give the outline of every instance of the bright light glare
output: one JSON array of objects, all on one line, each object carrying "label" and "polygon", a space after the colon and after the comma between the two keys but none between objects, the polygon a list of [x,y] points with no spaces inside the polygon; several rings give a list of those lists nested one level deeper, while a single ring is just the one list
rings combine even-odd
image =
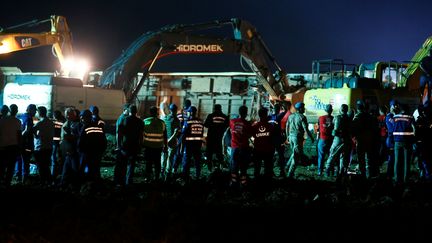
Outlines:
[{"label": "bright light glare", "polygon": [[86,74],[89,70],[90,69],[90,65],[88,61],[84,59],[83,59],[70,58],[65,60],[62,66],[62,74],[68,77],[83,79]]},{"label": "bright light glare", "polygon": [[5,40],[5,41],[0,42],[0,54],[2,54],[9,53],[11,50],[9,42]]}]

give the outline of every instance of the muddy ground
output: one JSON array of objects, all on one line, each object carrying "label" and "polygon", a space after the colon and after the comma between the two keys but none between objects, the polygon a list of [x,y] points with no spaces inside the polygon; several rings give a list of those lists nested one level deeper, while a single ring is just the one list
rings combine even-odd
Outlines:
[{"label": "muddy ground", "polygon": [[[99,183],[86,184],[78,189],[40,188],[37,184],[37,175],[32,176],[34,183],[27,185],[16,184],[9,188],[0,188],[0,242],[233,242],[290,242],[313,241],[354,241],[377,242],[396,241],[415,242],[430,238],[430,231],[432,215],[432,185],[428,182],[416,180],[416,170],[413,166],[413,179],[407,187],[394,187],[385,177],[385,172],[379,177],[369,181],[364,181],[354,173],[344,182],[336,183],[334,178],[316,178],[314,165],[299,166],[296,181],[274,177],[272,181],[252,177],[253,171],[249,170],[252,179],[247,189],[239,190],[228,188],[229,174],[227,169],[217,173],[208,174],[203,178],[182,186],[173,180],[166,183],[146,183],[139,179],[134,186],[126,188],[116,188],[112,183],[113,168],[114,164],[108,152],[102,167],[103,180]],[[137,170],[137,178],[142,178],[144,166],[141,162]]]}]

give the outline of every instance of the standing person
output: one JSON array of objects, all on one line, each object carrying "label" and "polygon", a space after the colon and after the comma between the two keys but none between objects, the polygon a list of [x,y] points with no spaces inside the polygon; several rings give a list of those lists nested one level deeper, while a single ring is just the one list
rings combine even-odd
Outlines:
[{"label": "standing person", "polygon": [[183,178],[187,181],[189,178],[189,174],[191,159],[193,159],[195,164],[196,174],[196,178],[200,180],[201,170],[201,150],[203,139],[204,129],[204,125],[202,121],[197,117],[197,109],[195,106],[191,106],[190,111],[191,112],[190,117],[182,129],[182,134],[183,140],[185,147],[182,163],[183,171],[182,170]]},{"label": "standing person", "polygon": [[43,106],[38,106],[37,110],[39,121],[35,124],[33,129],[34,135],[34,155],[37,166],[38,165],[41,182],[42,185],[50,185],[52,182],[52,178],[51,173],[49,168],[50,164],[53,147],[54,127],[54,123],[47,117],[47,109]]},{"label": "standing person", "polygon": [[114,170],[114,182],[116,186],[124,186],[126,182],[127,160],[125,155],[122,151],[123,147],[123,140],[125,132],[124,123],[125,119],[129,116],[129,110],[130,104],[127,103],[123,105],[123,111],[121,115],[119,117],[116,122],[116,150],[115,148],[116,156],[116,162]]},{"label": "standing person", "polygon": [[416,130],[415,136],[416,140],[415,143],[418,156],[418,165],[420,172],[420,179],[424,180],[425,179],[429,181],[432,179],[431,168],[432,170],[431,163],[431,154],[432,154],[429,150],[431,146],[432,134],[431,135],[432,126],[432,122],[428,116],[426,109],[423,105],[419,105],[418,110],[417,108],[418,115],[415,119],[415,124]]},{"label": "standing person", "polygon": [[321,177],[324,167],[324,160],[326,155],[329,155],[330,149],[332,145],[333,141],[333,137],[332,133],[333,129],[333,116],[331,115],[333,110],[331,104],[327,104],[325,107],[326,115],[320,116],[318,120],[318,129],[317,133],[318,145],[318,162],[317,175]]},{"label": "standing person", "polygon": [[[177,174],[177,169],[182,160],[184,151],[184,144],[182,144],[183,138],[183,134],[180,134],[178,141],[177,151],[176,152],[173,161],[174,159],[173,166],[173,170],[174,174]],[[184,103],[184,106],[182,110],[177,114],[177,118],[179,119],[181,128],[182,128],[190,117],[191,100],[187,99],[186,99]]]},{"label": "standing person", "polygon": [[102,128],[96,123],[92,121],[92,113],[88,110],[83,110],[80,114],[82,125],[78,142],[78,149],[80,153],[80,176],[84,178],[86,166],[88,170],[87,176],[89,181],[95,181],[100,178],[100,165],[102,158],[107,146],[107,140],[104,132]]},{"label": "standing person", "polygon": [[65,117],[62,115],[61,111],[57,110],[55,111],[54,112],[54,117],[53,121],[54,125],[54,129],[53,146],[51,158],[51,176],[52,174],[54,181],[57,177],[57,176],[62,174],[61,170],[62,170],[64,162],[64,157],[63,159],[61,148],[60,150],[61,131],[63,126],[66,121]]},{"label": "standing person", "polygon": [[170,104],[169,109],[170,113],[165,116],[163,120],[166,126],[167,132],[167,140],[168,149],[167,153],[163,153],[162,164],[162,172],[166,180],[169,175],[170,176],[173,171],[174,156],[177,150],[178,144],[178,139],[181,132],[181,128],[180,121],[176,116],[178,107],[174,104]]},{"label": "standing person", "polygon": [[334,118],[334,127],[332,133],[334,138],[330,149],[330,153],[325,165],[326,173],[328,178],[334,171],[334,163],[336,159],[339,159],[339,163],[337,164],[338,170],[336,174],[338,176],[346,176],[350,160],[351,145],[352,143],[350,132],[351,120],[348,115],[348,105],[342,104],[340,108],[340,114]]},{"label": "standing person", "polygon": [[304,156],[303,151],[304,135],[306,131],[308,137],[311,139],[312,143],[315,141],[311,133],[308,129],[308,123],[305,115],[304,117],[305,107],[303,102],[297,102],[295,105],[296,112],[290,115],[288,121],[286,129],[286,133],[288,137],[292,151],[291,156],[287,164],[288,171],[287,176],[293,179],[297,164],[300,164],[302,157]]},{"label": "standing person", "polygon": [[274,143],[276,151],[278,154],[278,163],[280,170],[280,176],[283,177],[285,176],[284,172],[285,164],[286,160],[284,155],[285,153],[285,137],[282,135],[285,133],[281,132],[285,129],[281,129],[281,124],[284,117],[286,113],[285,111],[281,112],[281,106],[278,102],[273,106],[274,112],[271,116],[268,117],[268,122],[274,126]]},{"label": "standing person", "polygon": [[158,108],[154,106],[150,108],[150,117],[144,119],[144,134],[143,145],[145,149],[146,171],[147,177],[149,177],[145,179],[149,180],[152,173],[152,168],[154,165],[154,176],[155,180],[159,180],[161,169],[161,158],[162,152],[167,150],[167,133],[165,124],[162,120],[158,118]]},{"label": "standing person", "polygon": [[62,128],[61,135],[60,147],[63,154],[64,162],[62,173],[61,185],[64,186],[70,185],[75,186],[77,185],[79,173],[79,165],[78,144],[78,140],[81,128],[81,125],[78,120],[78,115],[75,109],[71,108],[67,108],[65,111],[66,122],[64,124]]},{"label": "standing person", "polygon": [[127,162],[126,185],[131,185],[133,182],[134,172],[140,151],[141,151],[142,143],[144,128],[144,124],[142,120],[137,117],[137,106],[132,104],[129,108],[129,116],[126,117],[124,123],[124,132],[122,148],[122,155],[126,156]]},{"label": "standing person", "polygon": [[16,159],[20,154],[21,136],[21,124],[20,120],[15,117],[18,111],[18,107],[13,103],[10,107],[10,116],[7,115],[8,111],[7,106],[3,106],[1,110],[2,117],[0,119],[0,184],[10,186],[14,171]]},{"label": "standing person", "polygon": [[407,183],[409,178],[410,164],[411,155],[415,132],[414,120],[412,116],[402,113],[402,110],[396,106],[394,110],[395,114],[392,121],[393,126],[392,131],[394,138],[394,150],[395,156],[394,175],[393,180],[395,184],[403,184]]},{"label": "standing person", "polygon": [[379,109],[379,115],[377,118],[380,138],[379,147],[379,166],[380,166],[385,162],[383,161],[387,161],[388,155],[387,147],[386,143],[387,137],[387,131],[386,120],[387,108],[384,106],[380,106]]},{"label": "standing person", "polygon": [[[204,122],[204,126],[208,128],[206,143],[206,153],[208,168],[210,172],[214,169],[222,169],[222,164],[224,160],[222,148],[222,138],[225,131],[229,125],[229,118],[222,112],[222,108],[220,104],[215,104],[214,108],[213,113],[209,114]],[[214,167],[213,160],[213,155],[215,154],[218,161],[218,165]]]},{"label": "standing person", "polygon": [[25,182],[27,178],[30,173],[30,162],[34,149],[34,140],[33,125],[34,127],[33,118],[36,113],[36,105],[31,104],[27,106],[26,113],[21,117],[22,131],[22,143],[23,147],[22,156],[22,161],[18,161],[18,180]]},{"label": "standing person", "polygon": [[275,150],[275,146],[278,146],[280,141],[279,136],[280,129],[276,129],[276,127],[268,121],[267,112],[269,111],[265,108],[259,108],[258,115],[260,120],[252,125],[252,134],[254,138],[254,146],[252,154],[253,154],[252,160],[253,160],[255,168],[254,173],[256,179],[260,176],[261,164],[264,160],[264,175],[266,179],[271,179],[273,175],[273,159]]},{"label": "standing person", "polygon": [[[422,71],[420,78],[420,91],[423,96],[423,104],[425,105],[429,103],[430,103],[431,91],[432,87],[432,50],[429,50],[428,55],[423,58],[420,62],[419,66]],[[426,90],[426,86],[427,84],[427,88]]]},{"label": "standing person", "polygon": [[[230,120],[231,140],[231,180],[231,185],[236,187],[240,181],[240,186],[247,186],[247,171],[248,165],[250,161],[250,154],[249,139],[251,136],[251,126],[250,122],[246,120],[248,108],[244,105],[239,108],[239,112],[240,118]],[[239,176],[239,170],[240,172],[240,179]]]},{"label": "standing person", "polygon": [[103,129],[105,129],[105,123],[101,117],[99,115],[99,108],[97,106],[93,105],[92,104],[89,108],[92,114],[92,122],[96,124],[97,124],[97,126]]},{"label": "standing person", "polygon": [[390,112],[386,115],[385,120],[386,128],[387,130],[386,145],[388,153],[387,160],[387,170],[386,174],[388,179],[392,179],[394,175],[394,160],[395,162],[394,155],[394,145],[393,126],[393,120],[394,114],[395,109],[400,109],[399,107],[399,103],[395,100],[391,100],[390,103]]},{"label": "standing person", "polygon": [[361,100],[356,101],[356,107],[357,111],[353,118],[352,125],[352,135],[355,142],[360,172],[363,177],[368,179],[372,177],[378,176],[379,172],[378,166],[376,160],[374,156],[374,150],[378,144],[377,139],[379,135],[377,119],[375,117],[371,116],[369,112],[367,112],[365,103]]}]

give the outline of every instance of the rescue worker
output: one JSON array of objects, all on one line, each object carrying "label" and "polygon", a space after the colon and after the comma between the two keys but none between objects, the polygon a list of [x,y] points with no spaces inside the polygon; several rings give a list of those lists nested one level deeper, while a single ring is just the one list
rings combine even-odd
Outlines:
[{"label": "rescue worker", "polygon": [[268,121],[268,116],[267,118],[268,110],[265,108],[261,108],[258,110],[259,122],[252,124],[252,134],[254,139],[253,144],[254,146],[252,154],[253,155],[252,159],[255,168],[254,173],[255,178],[260,177],[261,163],[264,162],[264,177],[267,179],[271,179],[273,175],[273,159],[275,150],[275,146],[280,146],[280,130],[275,127],[280,127],[279,124],[276,126]]},{"label": "rescue worker", "polygon": [[80,153],[80,175],[84,177],[86,166],[88,170],[87,176],[89,181],[95,181],[100,178],[100,166],[103,154],[105,152],[107,145],[107,140],[104,132],[102,128],[97,123],[92,121],[92,113],[88,110],[83,110],[80,114],[82,125],[78,142],[78,149]]},{"label": "rescue worker", "polygon": [[304,133],[305,135],[305,131],[312,142],[314,144],[314,139],[311,133],[308,129],[308,123],[305,115],[304,117],[305,107],[303,102],[297,102],[295,105],[296,112],[290,115],[288,121],[286,128],[286,133],[288,137],[292,151],[291,156],[287,164],[288,173],[287,174],[288,178],[293,178],[297,165],[300,164],[302,157],[304,156],[303,151]]},{"label": "rescue worker", "polygon": [[78,182],[79,170],[79,166],[78,141],[79,136],[81,128],[81,125],[77,119],[78,115],[74,108],[67,108],[65,111],[66,122],[64,124],[62,128],[60,146],[64,159],[65,157],[62,173],[61,185],[65,186],[69,185],[76,186]]},{"label": "rescue worker", "polygon": [[158,118],[158,108],[154,106],[150,108],[150,117],[144,119],[144,134],[143,145],[145,149],[146,171],[147,176],[146,180],[150,180],[150,177],[152,173],[152,168],[154,165],[154,176],[155,180],[159,180],[160,176],[161,168],[161,156],[163,151],[167,151],[167,132],[165,124],[162,120]]},{"label": "rescue worker", "polygon": [[168,149],[167,153],[163,153],[162,164],[162,172],[166,179],[172,174],[173,170],[174,157],[177,150],[178,144],[178,139],[181,132],[181,128],[180,121],[176,116],[178,107],[174,104],[169,104],[169,114],[165,116],[163,120],[166,126],[167,132],[167,139],[168,139],[167,143]]},{"label": "rescue worker", "polygon": [[[215,104],[214,108],[213,113],[209,114],[204,122],[204,126],[208,128],[207,136],[206,141],[206,153],[208,168],[210,172],[214,169],[222,169],[222,165],[224,160],[222,149],[222,138],[225,131],[229,125],[229,118],[222,112],[222,108],[220,104]],[[215,154],[218,162],[217,167],[213,162],[213,155]]]},{"label": "rescue worker", "polygon": [[353,118],[352,125],[352,135],[355,141],[356,149],[360,172],[363,177],[368,179],[374,177],[378,176],[379,172],[378,165],[374,156],[374,150],[378,144],[379,133],[377,120],[375,117],[371,116],[369,112],[367,112],[365,103],[361,100],[356,101],[356,107],[357,111]]},{"label": "rescue worker", "polygon": [[99,115],[99,108],[97,106],[91,105],[89,108],[92,114],[92,122],[96,124],[97,124],[97,126],[103,129],[105,129],[105,123],[101,117]]},{"label": "rescue worker", "polygon": [[330,149],[332,145],[333,141],[333,137],[332,133],[333,129],[333,116],[331,115],[333,110],[331,104],[327,104],[324,109],[327,114],[319,117],[318,122],[317,138],[318,140],[318,157],[317,176],[321,176],[323,172],[325,160],[326,155],[329,155]]},{"label": "rescue worker", "polygon": [[203,140],[204,132],[204,125],[202,121],[197,117],[197,108],[194,106],[190,106],[190,117],[183,127],[182,130],[183,141],[185,146],[182,163],[183,170],[182,173],[183,179],[188,180],[189,178],[189,172],[191,163],[191,159],[193,159],[195,164],[196,174],[196,178],[200,180],[201,172],[201,149]]},{"label": "rescue worker", "polygon": [[47,109],[43,106],[37,107],[37,112],[39,120],[34,126],[33,130],[34,134],[34,155],[36,163],[38,167],[40,177],[42,185],[51,185],[52,181],[51,173],[49,167],[51,163],[51,158],[53,147],[54,128],[54,124],[47,116]]},{"label": "rescue worker", "polygon": [[33,154],[34,148],[34,140],[33,125],[34,127],[33,118],[36,113],[36,105],[31,104],[27,106],[26,113],[21,116],[20,118],[22,126],[22,142],[23,142],[22,160],[18,162],[18,180],[22,180],[22,182],[25,182],[30,173],[30,161]]},{"label": "rescue worker", "polygon": [[340,114],[334,117],[334,126],[332,132],[333,137],[333,141],[330,149],[330,153],[325,165],[325,168],[327,177],[331,176],[334,171],[334,164],[336,159],[340,159],[337,165],[337,170],[335,174],[340,177],[342,176],[346,176],[350,160],[351,144],[351,140],[350,131],[351,121],[348,115],[348,105],[342,104],[340,108]]},{"label": "rescue worker", "polygon": [[408,182],[410,169],[410,162],[415,132],[414,120],[412,116],[402,113],[402,111],[398,106],[394,110],[395,114],[392,121],[392,131],[394,139],[394,150],[395,156],[394,175],[393,180],[395,184],[404,184]]},{"label": "rescue worker", "polygon": [[61,111],[57,110],[54,113],[53,121],[54,125],[54,129],[53,146],[51,158],[51,176],[52,174],[54,180],[60,175],[62,174],[61,169],[62,171],[64,160],[60,147],[61,133],[62,128],[66,120]]},{"label": "rescue worker", "polygon": [[275,149],[278,155],[278,163],[281,173],[280,171],[280,176],[283,177],[285,176],[284,172],[285,165],[286,160],[284,155],[285,153],[285,138],[282,131],[285,129],[281,129],[281,122],[284,117],[286,112],[285,111],[281,112],[281,106],[278,102],[273,106],[274,112],[271,116],[268,117],[268,122],[274,126],[274,141]]},{"label": "rescue worker", "polygon": [[126,157],[127,162],[126,185],[130,185],[133,183],[134,173],[139,154],[141,150],[142,145],[144,128],[144,124],[142,120],[137,117],[137,106],[132,104],[129,108],[129,116],[126,117],[124,121],[124,132],[122,146],[121,151],[122,155]]},{"label": "rescue worker", "polygon": [[[183,158],[184,148],[184,144],[182,144],[183,138],[181,133],[178,139],[178,143],[177,150],[174,157],[173,168],[174,175],[175,174],[177,174],[177,169]],[[190,117],[191,100],[187,99],[186,99],[184,103],[184,106],[182,110],[177,114],[177,118],[179,119],[181,128],[183,128],[185,124]]]},{"label": "rescue worker", "polygon": [[379,115],[377,118],[380,138],[379,147],[379,166],[380,166],[385,162],[383,161],[387,161],[388,153],[386,144],[387,136],[387,128],[385,120],[386,120],[387,108],[384,106],[380,106],[379,109]]},{"label": "rescue worker", "polygon": [[239,112],[240,118],[230,120],[231,140],[231,184],[232,187],[243,186],[247,186],[247,171],[250,160],[250,154],[249,139],[251,136],[251,126],[250,122],[246,120],[248,108],[244,105],[239,108]]},{"label": "rescue worker", "polygon": [[[8,110],[7,106],[3,106],[1,112],[2,115],[0,119],[0,185],[2,184],[10,187],[15,167],[16,159],[20,154],[21,138],[21,124],[20,120],[15,117],[18,111],[18,105],[12,104]],[[7,114],[10,109],[10,115],[8,116]]]},{"label": "rescue worker", "polygon": [[429,150],[431,146],[431,138],[432,122],[427,114],[426,109],[423,105],[419,105],[418,110],[418,115],[415,120],[416,132],[415,136],[416,140],[415,144],[418,157],[418,165],[420,172],[420,179],[429,181],[432,179],[431,170],[431,154]]},{"label": "rescue worker", "polygon": [[114,170],[114,182],[116,186],[124,186],[126,182],[127,164],[127,159],[125,155],[122,151],[123,147],[123,140],[125,132],[124,123],[125,119],[129,116],[130,109],[129,111],[130,104],[127,103],[123,105],[123,111],[121,115],[119,117],[116,122],[116,162]]},{"label": "rescue worker", "polygon": [[387,178],[392,180],[394,175],[394,147],[393,126],[393,121],[394,113],[395,109],[400,109],[399,107],[399,103],[395,100],[391,100],[389,104],[390,104],[390,112],[386,115],[385,120],[386,128],[387,130],[386,145],[388,153],[387,160],[387,170],[386,172]]}]

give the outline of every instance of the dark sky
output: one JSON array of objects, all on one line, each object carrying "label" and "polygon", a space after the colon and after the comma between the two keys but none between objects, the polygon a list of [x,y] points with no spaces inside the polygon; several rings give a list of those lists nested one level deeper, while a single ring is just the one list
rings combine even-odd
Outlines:
[{"label": "dark sky", "polygon": [[[310,0],[268,0],[264,1],[238,0],[200,1],[196,0],[182,1],[163,0],[141,1],[124,0],[100,1],[76,1],[3,1],[1,5],[0,26],[5,27],[25,22],[34,19],[44,19],[53,14],[65,16],[74,35],[74,46],[75,52],[90,59],[94,69],[101,70],[109,66],[131,42],[147,31],[156,30],[167,24],[189,24],[236,17],[250,21],[257,29],[283,69],[289,72],[310,72],[312,60],[320,59],[339,58],[344,59],[346,63],[355,63],[396,60],[405,61],[411,58],[428,36],[432,35],[432,24],[431,17],[432,1],[420,0],[403,1],[399,0],[383,0],[379,1],[365,0],[330,0],[326,1]],[[171,58],[156,65],[156,71],[240,71],[239,58],[235,56],[221,57]],[[19,66],[25,71],[53,71],[56,61],[51,55],[50,48],[40,48],[29,51],[25,51],[0,57],[0,66]],[[49,29],[49,25],[43,29]]]}]

